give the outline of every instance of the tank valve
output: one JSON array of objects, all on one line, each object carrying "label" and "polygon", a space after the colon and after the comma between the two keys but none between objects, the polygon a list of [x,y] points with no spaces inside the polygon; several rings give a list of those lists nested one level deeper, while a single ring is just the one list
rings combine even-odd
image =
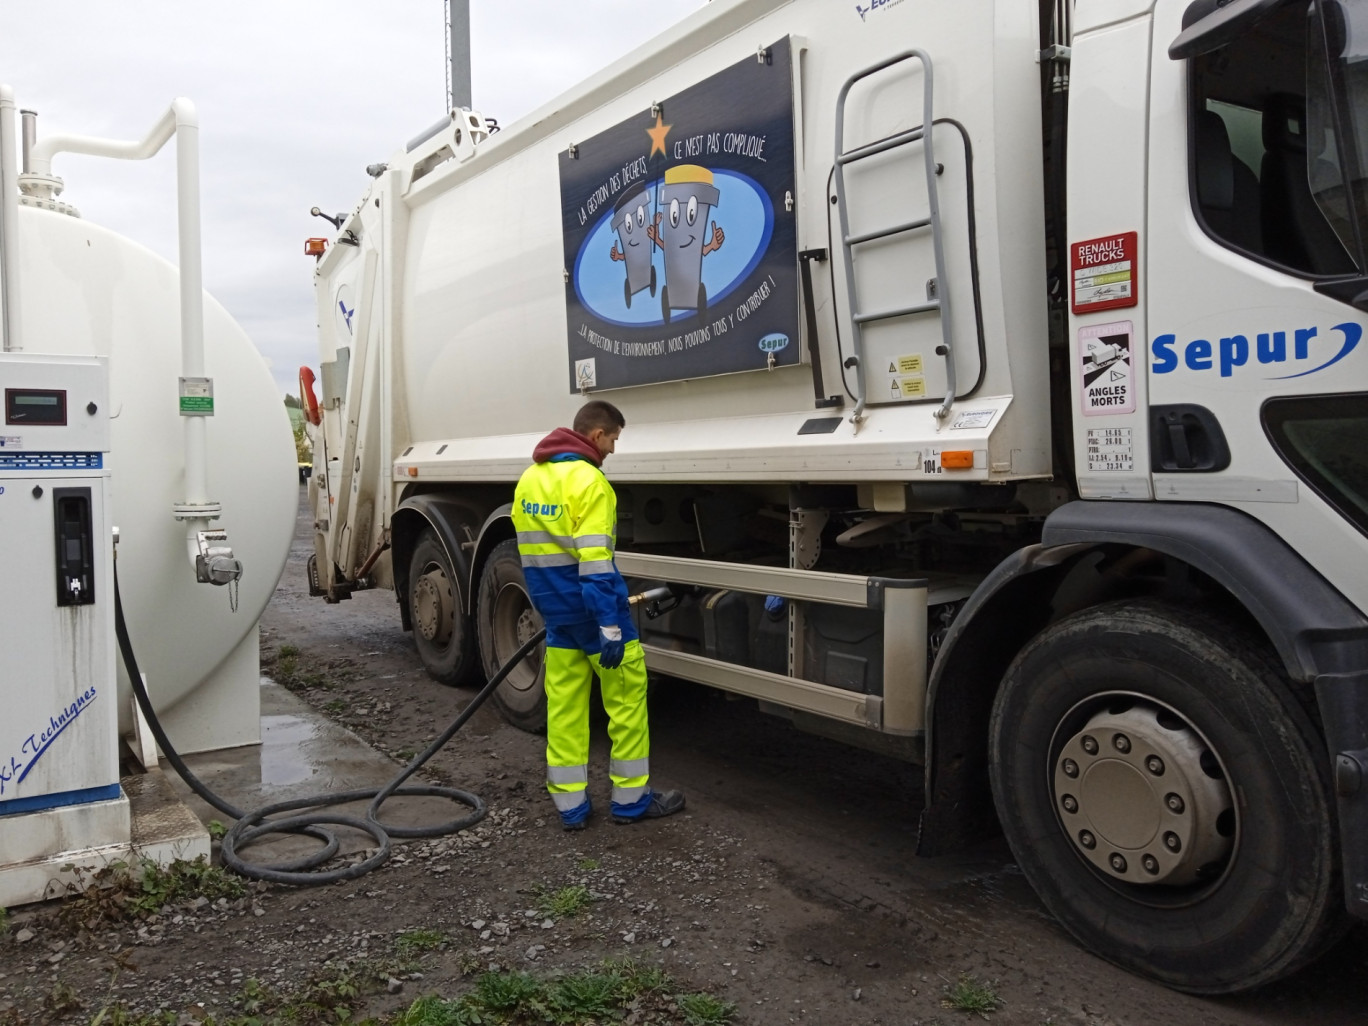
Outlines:
[{"label": "tank valve", "polygon": [[195,560],[197,582],[220,586],[237,582],[242,576],[243,568],[240,560],[236,558],[228,541],[227,532],[222,530],[211,530],[197,532],[198,553]]}]

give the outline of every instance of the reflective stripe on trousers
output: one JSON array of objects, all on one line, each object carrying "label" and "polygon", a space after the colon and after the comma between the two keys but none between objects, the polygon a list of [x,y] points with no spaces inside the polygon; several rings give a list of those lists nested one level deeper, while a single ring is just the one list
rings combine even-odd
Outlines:
[{"label": "reflective stripe on trousers", "polygon": [[590,656],[577,649],[550,647],[546,648],[547,739],[548,789],[559,810],[575,809],[584,799],[589,751],[589,698],[593,675],[599,676],[611,743],[610,775],[613,785],[612,802],[627,805],[640,799],[648,791],[649,765],[649,734],[647,717],[645,661],[639,641],[627,643],[621,667],[610,671],[601,668],[597,655]]}]

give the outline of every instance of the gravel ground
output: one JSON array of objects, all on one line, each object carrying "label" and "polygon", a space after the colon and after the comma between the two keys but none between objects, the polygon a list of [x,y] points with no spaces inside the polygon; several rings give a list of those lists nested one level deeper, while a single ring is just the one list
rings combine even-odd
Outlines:
[{"label": "gravel ground", "polygon": [[[424,994],[460,995],[489,968],[561,973],[626,957],[665,969],[683,989],[708,992],[735,1004],[738,1024],[947,1024],[983,1020],[944,1004],[952,988],[967,976],[989,987],[1000,1005],[986,1017],[1003,1024],[1100,1026],[1304,1024],[1335,1026],[1368,1023],[1368,939],[1361,928],[1312,970],[1254,995],[1222,1002],[1186,997],[1136,978],[1081,950],[1041,908],[999,841],[950,858],[919,860],[912,856],[921,786],[919,769],[802,734],[742,701],[667,681],[652,698],[653,763],[657,785],[685,789],[690,807],[669,820],[617,828],[600,812],[583,833],[563,833],[542,790],[542,740],[506,726],[492,709],[484,708],[431,764],[428,778],[476,791],[490,804],[490,816],[459,836],[399,845],[389,864],[357,881],[309,889],[252,885],[242,897],[175,902],[143,922],[72,929],[57,902],[12,912],[0,948],[0,1026],[86,1024],[108,1007],[103,1026],[136,1022],[134,1015],[170,1009],[184,1024],[253,1010],[261,992],[298,993],[323,978],[352,980],[360,992],[345,1001],[353,1019],[392,1013]],[[429,682],[399,625],[392,595],[368,592],[335,607],[306,597],[307,523],[303,515],[289,567],[263,620],[263,659],[299,696],[399,762],[426,745],[474,694]],[[607,740],[596,726],[591,791],[597,809],[607,809]],[[569,891],[585,906],[574,915],[548,914],[550,900]],[[292,669],[278,658],[282,645],[299,651]]]}]

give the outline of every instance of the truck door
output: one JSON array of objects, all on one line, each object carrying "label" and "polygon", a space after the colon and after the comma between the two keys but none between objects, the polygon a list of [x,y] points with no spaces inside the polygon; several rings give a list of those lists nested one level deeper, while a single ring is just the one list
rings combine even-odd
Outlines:
[{"label": "truck door", "polygon": [[[1368,303],[1368,192],[1364,187],[1368,140],[1368,3],[1321,0],[1265,4],[1261,15],[1228,25],[1221,37],[1183,44],[1196,54],[1171,58],[1169,47],[1186,28],[1188,41],[1202,34],[1201,20],[1218,12],[1214,1],[1157,3],[1151,49],[1146,229],[1139,241],[1140,295],[1147,316],[1144,336],[1132,340],[1148,378],[1148,411],[1136,458],[1145,452],[1155,500],[1219,503],[1241,509],[1274,529],[1360,608],[1368,608],[1368,459],[1363,440],[1368,421],[1368,346],[1363,339]],[[1105,415],[1082,418],[1103,425]]]}]

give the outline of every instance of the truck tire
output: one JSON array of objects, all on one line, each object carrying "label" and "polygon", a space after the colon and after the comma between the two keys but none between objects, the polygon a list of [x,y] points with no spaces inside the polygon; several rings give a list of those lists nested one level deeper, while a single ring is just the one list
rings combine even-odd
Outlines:
[{"label": "truck tire", "polygon": [[470,619],[463,614],[459,591],[461,578],[453,571],[447,552],[432,531],[426,529],[417,541],[410,560],[408,580],[408,599],[416,648],[427,674],[440,683],[451,686],[463,686],[473,682],[480,669]]},{"label": "truck tire", "polygon": [[[490,677],[544,624],[533,607],[526,586],[516,541],[510,539],[499,544],[491,551],[481,576],[477,613],[479,647],[486,675]],[[531,733],[546,733],[546,699],[544,685],[544,644],[512,670],[491,697],[512,725]]]},{"label": "truck tire", "polygon": [[1234,622],[1145,600],[1104,605],[1066,618],[1041,632],[1009,666],[992,711],[989,745],[991,782],[1000,822],[1020,866],[1045,905],[1085,947],[1113,962],[1189,993],[1216,995],[1248,990],[1294,972],[1338,938],[1343,919],[1331,794],[1323,743],[1269,648]]}]

